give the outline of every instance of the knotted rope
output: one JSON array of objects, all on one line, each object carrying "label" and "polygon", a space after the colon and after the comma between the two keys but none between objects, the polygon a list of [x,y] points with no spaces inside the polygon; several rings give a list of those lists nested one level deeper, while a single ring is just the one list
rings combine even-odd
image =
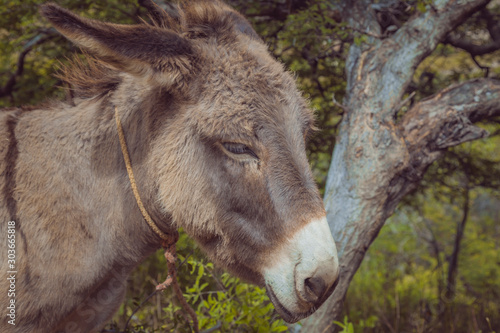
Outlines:
[{"label": "knotted rope", "polygon": [[146,210],[140,197],[133,172],[130,158],[125,139],[124,133],[119,116],[117,107],[115,107],[115,117],[120,144],[129,179],[135,199],[145,220],[154,232],[163,240],[162,245],[167,263],[167,270],[169,274],[164,282],[156,286],[156,291],[162,291],[171,286],[179,301],[184,309],[191,317],[193,321],[193,330],[197,333],[199,332],[196,314],[186,301],[178,284],[177,277],[177,272],[175,264],[177,258],[176,255],[176,243],[178,240],[178,232],[176,231],[172,234],[167,234],[161,231]]},{"label": "knotted rope", "polygon": [[173,290],[176,295],[178,300],[181,304],[185,311],[189,314],[192,319],[193,323],[193,330],[197,333],[199,332],[198,327],[198,322],[197,317],[195,312],[189,305],[184,297],[182,292],[177,282],[177,272],[175,264],[176,258],[176,250],[175,243],[167,244],[165,242],[161,245],[166,249],[164,254],[167,262],[167,269],[169,274],[164,282],[156,286],[156,291],[163,291],[171,285]]}]

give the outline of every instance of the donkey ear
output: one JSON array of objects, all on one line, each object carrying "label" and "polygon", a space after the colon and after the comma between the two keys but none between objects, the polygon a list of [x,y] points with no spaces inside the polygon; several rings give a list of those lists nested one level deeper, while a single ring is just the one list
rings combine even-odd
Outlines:
[{"label": "donkey ear", "polygon": [[178,10],[179,10],[178,6],[168,2],[164,4],[168,6],[168,12],[159,6],[152,0],[138,0],[139,5],[147,9],[148,13],[153,24],[160,27],[165,28],[169,28],[173,29],[179,26],[180,22],[179,23],[180,18]]},{"label": "donkey ear", "polygon": [[194,56],[194,50],[190,42],[172,31],[148,25],[123,25],[106,23],[94,20],[82,18],[54,4],[50,3],[41,6],[40,13],[51,22],[57,30],[70,40],[113,67],[137,76],[151,76],[163,83],[171,84],[180,82],[184,76],[189,74]]},{"label": "donkey ear", "polygon": [[230,15],[235,25],[236,29],[240,32],[249,36],[254,39],[261,40],[260,36],[257,34],[249,22],[242,15],[235,11],[231,10],[229,15]]}]

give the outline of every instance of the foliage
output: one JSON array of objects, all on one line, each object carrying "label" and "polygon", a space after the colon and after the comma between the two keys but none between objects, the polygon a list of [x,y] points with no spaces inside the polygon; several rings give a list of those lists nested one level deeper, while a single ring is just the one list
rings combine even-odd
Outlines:
[{"label": "foliage", "polygon": [[377,320],[371,332],[398,332],[402,330],[419,332],[442,331],[470,332],[499,330],[500,324],[498,316],[500,309],[498,298],[500,292],[499,217],[500,201],[492,196],[487,190],[481,189],[474,190],[471,196],[473,203],[460,255],[457,284],[451,298],[446,295],[445,289],[449,264],[447,260],[451,255],[454,243],[456,221],[461,219],[462,209],[460,202],[451,202],[449,195],[440,195],[436,201],[434,190],[430,189],[414,197],[416,208],[407,206],[387,222],[365,259],[354,279],[347,296],[346,313],[354,324],[357,332],[367,331],[357,327],[375,315]]},{"label": "foliage", "polygon": [[302,91],[309,99],[310,105],[316,112],[320,130],[309,141],[308,148],[309,156],[316,179],[322,189],[325,185],[327,173],[334,144],[337,127],[341,119],[341,110],[334,104],[333,99],[342,99],[345,89],[344,58],[346,54],[348,43],[353,41],[351,31],[343,24],[335,21],[332,5],[325,1],[311,2],[309,7],[296,13],[288,15],[283,28],[277,35],[278,42],[274,52],[297,75],[297,79]]},{"label": "foliage", "polygon": [[341,329],[340,333],[354,333],[354,327],[352,323],[348,321],[348,317],[346,316],[344,316],[344,322],[334,321],[334,324],[340,327]]},{"label": "foliage", "polygon": [[[213,264],[206,260],[197,246],[182,232],[178,244],[178,253],[179,261],[185,263],[180,265],[178,272],[179,276],[179,283],[184,291],[184,295],[189,304],[195,309],[201,330],[217,327],[224,332],[282,332],[288,329],[282,320],[274,314],[273,306],[268,299],[264,288],[249,285],[230,275],[215,268]],[[179,306],[177,301],[171,290],[167,289],[164,293],[156,295],[137,312],[133,316],[128,328],[130,332],[153,332],[158,330],[162,331],[191,332],[186,320],[183,315],[184,310]],[[157,282],[162,280],[161,276],[165,271],[166,263],[160,250],[156,255],[150,258],[137,268],[130,278],[126,301],[114,319],[114,323],[106,329],[112,330],[117,327],[123,328],[132,313],[146,296],[152,292]],[[158,277],[152,280],[152,276]]]}]

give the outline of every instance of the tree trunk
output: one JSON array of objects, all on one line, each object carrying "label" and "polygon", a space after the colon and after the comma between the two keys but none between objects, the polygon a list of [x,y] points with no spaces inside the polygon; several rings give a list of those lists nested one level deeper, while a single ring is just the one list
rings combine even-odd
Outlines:
[{"label": "tree trunk", "polygon": [[441,156],[444,149],[468,141],[484,137],[487,133],[471,123],[500,113],[500,82],[489,79],[477,79],[453,86],[432,97],[418,102],[397,121],[396,115],[403,105],[402,99],[418,65],[445,38],[447,34],[472,13],[487,4],[487,0],[466,1],[436,0],[428,10],[413,17],[391,36],[376,38],[381,32],[369,0],[356,0],[344,5],[343,16],[356,31],[365,31],[369,37],[367,43],[351,46],[346,64],[347,90],[344,105],[345,112],[339,131],[328,176],[324,201],[331,230],[339,251],[341,272],[339,284],[330,299],[311,317],[303,321],[301,332],[329,332],[334,330],[333,320],[338,320],[349,284],[361,263],[368,248],[403,196],[415,188],[430,164]]}]

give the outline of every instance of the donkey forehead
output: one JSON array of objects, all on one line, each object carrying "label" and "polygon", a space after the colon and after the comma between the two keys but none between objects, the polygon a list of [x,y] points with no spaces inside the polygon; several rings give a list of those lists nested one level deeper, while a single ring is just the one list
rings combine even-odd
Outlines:
[{"label": "donkey forehead", "polygon": [[282,130],[294,135],[302,136],[304,132],[314,123],[314,116],[296,87],[293,77],[285,71],[282,65],[273,59],[258,45],[249,49],[245,46],[237,48],[219,48],[212,52],[202,75],[204,93],[202,97],[198,118],[203,127],[214,135],[226,136],[233,134],[249,136],[255,136],[258,130],[267,129]]},{"label": "donkey forehead", "polygon": [[301,99],[281,99],[268,96],[264,97],[257,94],[248,93],[244,96],[235,96],[235,92],[224,92],[216,99],[208,99],[200,105],[197,126],[202,128],[206,135],[223,139],[240,138],[257,138],[261,136],[274,137],[303,137],[304,133],[312,127],[314,122],[313,114]]}]

